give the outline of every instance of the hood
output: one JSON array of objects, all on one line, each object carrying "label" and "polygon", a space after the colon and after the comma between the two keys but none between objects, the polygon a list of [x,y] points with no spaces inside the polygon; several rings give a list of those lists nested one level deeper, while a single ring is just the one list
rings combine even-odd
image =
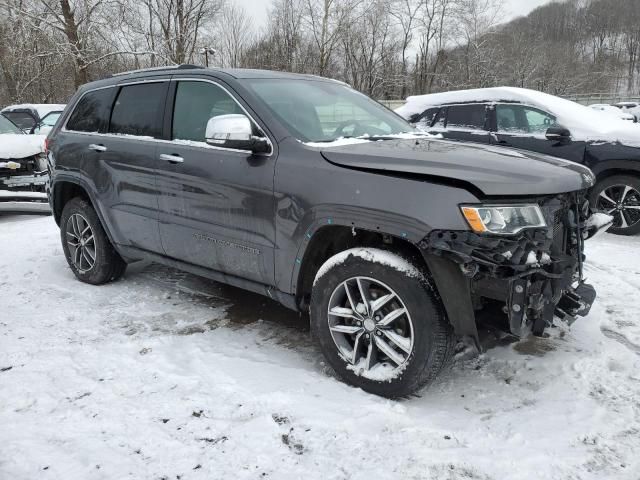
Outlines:
[{"label": "hood", "polygon": [[0,134],[0,159],[20,159],[36,155],[40,153],[44,152],[44,141],[45,137],[41,135],[11,134]]},{"label": "hood", "polygon": [[369,170],[416,174],[470,183],[487,196],[519,195],[517,196],[556,194],[586,189],[594,184],[595,177],[589,169],[575,163],[548,156],[507,148],[431,139],[373,141],[320,149],[325,160],[340,166]]}]

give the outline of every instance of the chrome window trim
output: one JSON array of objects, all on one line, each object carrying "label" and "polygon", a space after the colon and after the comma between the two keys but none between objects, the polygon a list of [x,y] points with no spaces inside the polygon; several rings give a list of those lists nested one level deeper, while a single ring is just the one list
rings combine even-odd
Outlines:
[{"label": "chrome window trim", "polygon": [[210,83],[217,86],[227,93],[231,98],[242,110],[252,123],[259,125],[253,117],[227,88],[219,83],[209,79],[190,77],[182,78],[149,79],[116,84],[95,88],[85,91],[75,103],[70,113],[61,129],[61,132],[84,135],[90,135],[111,138],[117,138],[131,140],[162,143],[163,144],[171,144],[179,146],[197,148],[206,150],[210,149],[230,152],[234,152],[252,154],[259,156],[271,157],[274,152],[274,144],[267,132],[262,129],[265,135],[271,150],[269,153],[255,154],[250,150],[235,149],[215,146],[207,144],[207,146],[191,145],[176,143],[183,140],[172,140],[149,138],[134,135],[122,136],[112,133],[88,132],[71,130],[67,129],[67,123],[80,102],[84,96],[91,92],[112,88],[140,84],[165,82],[196,81]]}]

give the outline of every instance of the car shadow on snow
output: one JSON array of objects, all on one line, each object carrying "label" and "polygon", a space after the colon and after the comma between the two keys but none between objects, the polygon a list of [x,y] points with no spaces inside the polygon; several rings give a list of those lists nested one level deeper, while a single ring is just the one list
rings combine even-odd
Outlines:
[{"label": "car shadow on snow", "polygon": [[277,344],[294,349],[307,348],[312,345],[309,333],[309,320],[308,316],[290,310],[268,297],[165,266],[153,263],[142,262],[129,266],[124,281],[140,279],[166,291],[167,296],[177,291],[191,302],[214,309],[222,309],[225,313],[220,317],[213,318],[203,323],[197,323],[175,330],[178,335],[185,335],[201,333],[221,327],[233,329],[241,329],[250,327],[258,327],[266,340],[270,340]]},{"label": "car shadow on snow", "polygon": [[[201,333],[221,327],[233,329],[240,329],[257,327],[265,340],[315,357],[316,362],[320,361],[321,353],[311,338],[308,315],[291,311],[275,301],[261,295],[158,264],[142,262],[131,266],[127,273],[128,280],[137,278],[171,292],[176,291],[188,296],[189,301],[213,308],[223,308],[226,314],[221,317],[175,330],[175,334],[184,335]],[[479,318],[478,330],[483,351],[487,352],[500,347],[510,347],[515,352],[524,356],[542,356],[557,349],[561,340],[557,335],[519,339],[505,332],[504,328],[508,321],[505,314],[498,310],[489,310]],[[457,356],[459,360],[468,360],[465,354]],[[336,376],[325,368],[326,373]],[[444,376],[448,377],[455,373],[450,373]]]}]

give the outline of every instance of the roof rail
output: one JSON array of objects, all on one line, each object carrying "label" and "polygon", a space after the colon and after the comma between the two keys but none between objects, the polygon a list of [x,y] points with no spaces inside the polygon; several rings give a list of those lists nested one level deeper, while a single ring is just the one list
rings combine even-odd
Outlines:
[{"label": "roof rail", "polygon": [[180,65],[172,65],[166,66],[152,67],[121,72],[115,73],[110,76],[114,77],[121,76],[137,73],[150,72],[167,70],[190,69],[202,69],[205,67],[195,65],[187,64],[182,64]]}]

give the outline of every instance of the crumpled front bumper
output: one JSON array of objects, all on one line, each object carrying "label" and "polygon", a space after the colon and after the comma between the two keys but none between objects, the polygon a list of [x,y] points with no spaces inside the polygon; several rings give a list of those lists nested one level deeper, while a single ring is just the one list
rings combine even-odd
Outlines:
[{"label": "crumpled front bumper", "polygon": [[519,234],[506,236],[479,234],[469,231],[432,231],[419,245],[430,269],[452,324],[460,334],[478,338],[475,326],[475,314],[492,303],[500,305],[508,318],[508,328],[513,335],[522,336],[530,332],[540,335],[557,317],[571,323],[579,316],[587,315],[596,297],[595,289],[583,281],[584,241],[609,228],[611,220],[593,216],[583,196],[564,195],[540,203],[548,225],[544,228],[525,230]]},{"label": "crumpled front bumper", "polygon": [[39,213],[46,213],[50,211],[46,191],[48,186],[49,176],[47,171],[17,171],[16,165],[21,165],[17,162],[6,162],[2,161],[0,164],[0,178],[0,212]]}]

